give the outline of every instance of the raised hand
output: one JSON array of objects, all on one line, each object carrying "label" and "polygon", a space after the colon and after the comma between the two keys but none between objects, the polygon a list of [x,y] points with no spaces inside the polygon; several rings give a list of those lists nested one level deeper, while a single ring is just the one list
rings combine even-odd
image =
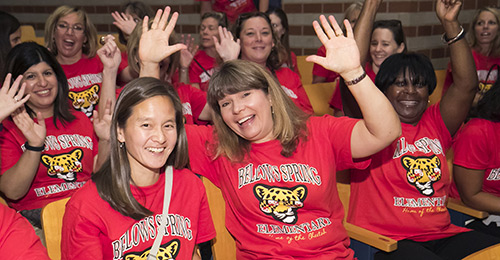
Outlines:
[{"label": "raised hand", "polygon": [[186,37],[183,33],[181,36],[181,43],[182,43],[188,47],[186,49],[182,49],[180,53],[180,66],[181,68],[185,68],[189,67],[197,51],[199,46],[196,44],[194,39],[189,33]]},{"label": "raised hand", "polygon": [[[10,85],[12,76],[9,72],[5,78],[5,79],[2,87],[0,91],[0,122],[10,115],[19,108],[30,98],[29,94],[23,97],[25,91],[26,83],[20,84],[23,76],[19,75],[11,86]],[[20,85],[22,86],[19,88]]]},{"label": "raised hand", "polygon": [[138,51],[141,64],[152,63],[157,64],[174,53],[183,49],[188,48],[183,44],[169,45],[169,38],[174,29],[178,16],[177,12],[173,13],[169,22],[168,17],[170,13],[170,7],[167,6],[163,12],[160,8],[157,12],[149,30],[149,19],[146,15],[143,20],[141,38],[139,44],[139,51]]},{"label": "raised hand", "polygon": [[228,61],[237,59],[240,53],[240,39],[236,39],[238,40],[234,42],[234,38],[231,32],[224,27],[220,26],[218,28],[220,40],[220,43],[216,36],[213,37],[215,45],[216,50],[223,61]]},{"label": "raised hand", "polygon": [[46,128],[44,119],[42,116],[41,112],[37,112],[37,123],[35,123],[33,119],[29,116],[24,107],[20,107],[12,114],[12,118],[17,127],[19,128],[28,142],[29,146],[39,147],[43,145],[45,140],[46,134]]},{"label": "raised hand", "polygon": [[129,36],[133,31],[137,24],[133,17],[130,15],[124,13],[120,13],[116,11],[111,13],[111,14],[115,21],[112,23],[116,26],[122,31],[125,36]]},{"label": "raised hand", "polygon": [[460,10],[463,3],[463,1],[461,0],[437,0],[436,5],[436,13],[441,23],[445,22],[450,22],[457,21]]},{"label": "raised hand", "polygon": [[110,131],[112,116],[112,104],[111,100],[107,99],[105,105],[104,114],[100,116],[99,115],[97,110],[94,110],[92,119],[93,123],[94,130],[99,140],[110,140]]},{"label": "raised hand", "polygon": [[360,66],[359,51],[353,36],[353,32],[349,22],[345,19],[344,23],[347,33],[345,37],[340,27],[333,16],[328,16],[331,26],[324,15],[320,16],[321,25],[316,21],[313,22],[314,29],[319,39],[326,48],[326,57],[322,57],[315,55],[308,56],[305,60],[316,63],[329,70],[335,71],[347,80],[351,80],[348,75],[342,75],[358,69]]},{"label": "raised hand", "polygon": [[104,39],[105,43],[97,52],[98,55],[101,60],[102,64],[103,62],[104,69],[108,69],[112,70],[117,71],[121,62],[121,56],[120,51],[114,40],[114,36],[110,35],[107,35]]}]

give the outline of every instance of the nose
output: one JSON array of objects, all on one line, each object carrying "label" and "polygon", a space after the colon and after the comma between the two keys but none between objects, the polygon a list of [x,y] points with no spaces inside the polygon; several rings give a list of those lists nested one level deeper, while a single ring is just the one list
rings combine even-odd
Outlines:
[{"label": "nose", "polygon": [[40,86],[47,86],[48,84],[48,83],[47,79],[43,76],[41,77],[39,77],[39,82],[38,82]]},{"label": "nose", "polygon": [[240,102],[233,102],[233,114],[237,114],[241,112],[244,108],[244,105]]},{"label": "nose", "polygon": [[262,39],[262,35],[259,33],[256,34],[257,41],[261,41]]},{"label": "nose", "polygon": [[377,44],[375,50],[377,51],[381,51],[382,49],[382,45],[381,44]]},{"label": "nose", "polygon": [[166,138],[163,127],[161,124],[160,126],[156,127],[155,128],[153,133],[152,140],[160,144],[162,144],[166,142]]},{"label": "nose", "polygon": [[411,83],[410,83],[405,87],[407,88],[405,88],[408,93],[414,93],[418,92],[415,90],[417,90],[416,86],[415,86]]}]

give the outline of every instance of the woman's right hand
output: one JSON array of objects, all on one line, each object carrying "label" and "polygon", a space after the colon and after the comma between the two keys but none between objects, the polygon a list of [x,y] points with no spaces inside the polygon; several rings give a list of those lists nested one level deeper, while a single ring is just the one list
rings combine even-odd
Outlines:
[{"label": "woman's right hand", "polygon": [[28,114],[23,106],[15,111],[12,115],[12,118],[17,127],[19,128],[28,142],[29,146],[39,147],[43,145],[45,140],[46,134],[46,127],[44,119],[41,113],[37,111],[37,119],[38,123],[35,123],[34,121]]},{"label": "woman's right hand", "polygon": [[156,14],[150,29],[149,28],[149,17],[144,17],[142,27],[142,34],[140,40],[138,53],[141,64],[157,64],[174,53],[183,49],[188,48],[183,44],[169,45],[169,38],[175,27],[178,16],[177,12],[173,13],[169,22],[168,19],[170,12],[170,7],[166,6],[163,12],[160,8]]},{"label": "woman's right hand", "polygon": [[240,39],[236,39],[238,40],[234,42],[234,38],[231,32],[224,27],[220,26],[218,28],[220,40],[220,43],[216,36],[213,36],[214,41],[216,50],[221,58],[224,62],[238,59],[240,52]]},{"label": "woman's right hand", "polygon": [[[12,87],[10,84],[12,76],[9,72],[4,81],[3,86],[0,91],[0,104],[2,104],[0,107],[0,122],[10,115],[19,108],[22,107],[25,102],[27,102],[30,97],[29,93],[23,97],[26,85],[25,83],[21,84],[21,81],[23,77],[22,75],[18,76],[12,85]],[[19,88],[20,84],[22,86]]]},{"label": "woman's right hand", "polygon": [[135,28],[137,24],[132,16],[124,13],[122,12],[121,14],[117,11],[111,13],[112,16],[115,21],[112,23],[116,26],[121,30],[123,34],[127,37],[132,33]]},{"label": "woman's right hand", "polygon": [[354,39],[352,28],[349,22],[345,19],[344,23],[347,33],[345,37],[340,27],[333,16],[327,17],[330,20],[331,26],[324,15],[320,16],[321,25],[316,21],[313,22],[314,29],[319,39],[326,48],[326,57],[322,57],[315,55],[307,56],[306,61],[317,63],[327,69],[338,73],[346,80],[351,80],[358,76],[359,76],[359,68],[361,68],[358,48]]},{"label": "woman's right hand", "polygon": [[110,70],[117,71],[121,62],[121,54],[119,49],[112,35],[108,35],[104,38],[105,43],[97,52],[98,55],[102,63],[103,63],[104,69],[108,69]]}]

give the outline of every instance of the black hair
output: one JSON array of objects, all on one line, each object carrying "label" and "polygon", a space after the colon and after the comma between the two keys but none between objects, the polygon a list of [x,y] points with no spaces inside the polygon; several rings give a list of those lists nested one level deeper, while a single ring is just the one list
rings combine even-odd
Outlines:
[{"label": "black hair", "polygon": [[12,49],[10,41],[10,35],[17,31],[20,27],[20,23],[15,17],[10,14],[0,10],[0,68],[0,72],[2,72],[4,65],[6,61],[6,57],[10,50]]},{"label": "black hair", "polygon": [[472,118],[480,118],[495,122],[500,122],[500,81],[498,78],[495,83],[492,85],[491,89],[486,92],[478,102],[476,107],[471,109],[470,116]]},{"label": "black hair", "polygon": [[435,72],[432,64],[428,57],[422,54],[412,52],[408,53],[398,53],[390,56],[381,64],[380,69],[375,79],[375,84],[383,93],[387,90],[389,86],[393,84],[400,76],[402,74],[405,79],[408,73],[408,75],[413,84],[420,84],[428,87],[429,95],[431,95],[437,85]]}]

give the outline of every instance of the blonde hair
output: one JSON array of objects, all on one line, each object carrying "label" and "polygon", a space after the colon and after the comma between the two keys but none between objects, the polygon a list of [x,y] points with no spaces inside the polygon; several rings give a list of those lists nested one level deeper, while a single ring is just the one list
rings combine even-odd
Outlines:
[{"label": "blonde hair", "polygon": [[56,24],[58,23],[59,19],[70,14],[75,13],[77,14],[78,18],[82,20],[84,25],[84,33],[87,40],[82,47],[82,53],[86,55],[91,58],[96,55],[98,45],[97,40],[97,31],[94,25],[91,21],[88,15],[84,10],[80,8],[64,5],[57,8],[47,19],[45,25],[45,45],[56,57],[58,53],[57,47],[55,43],[55,38],[54,34],[56,29]]},{"label": "blonde hair", "polygon": [[[138,73],[140,72],[140,60],[138,50],[139,52],[139,45],[142,34],[142,23],[138,23],[133,31],[130,35],[127,44],[128,64],[130,68],[134,71]],[[179,65],[180,59],[180,52],[174,52],[170,57],[170,64],[167,73],[170,79],[177,69]],[[169,44],[173,45],[179,42],[174,31],[173,30],[169,38]],[[152,18],[149,22],[148,27],[151,28],[153,21]]]},{"label": "blonde hair", "polygon": [[[481,13],[486,11],[491,13],[496,17],[496,21],[499,26],[500,26],[500,14],[499,9],[498,9],[494,7],[484,7],[480,9],[479,9],[474,16],[473,19],[469,25],[469,29],[466,35],[466,38],[472,48],[476,49],[479,45],[475,34],[475,26],[478,20]],[[488,51],[490,52],[489,55],[494,56],[500,56],[500,28]]]},{"label": "blonde hair", "polygon": [[269,96],[272,105],[271,109],[273,114],[273,136],[280,141],[282,148],[281,154],[286,157],[291,156],[298,144],[299,140],[307,137],[307,130],[306,123],[308,115],[301,111],[285,93],[276,78],[271,75],[269,71],[254,62],[243,60],[235,60],[222,64],[219,71],[212,76],[207,94],[207,100],[212,109],[212,119],[215,125],[216,143],[209,145],[214,157],[223,156],[227,157],[232,161],[242,161],[250,149],[250,141],[243,138],[238,135],[226,125],[222,117],[220,107],[218,102],[228,94],[233,94],[252,89],[259,89]]}]

